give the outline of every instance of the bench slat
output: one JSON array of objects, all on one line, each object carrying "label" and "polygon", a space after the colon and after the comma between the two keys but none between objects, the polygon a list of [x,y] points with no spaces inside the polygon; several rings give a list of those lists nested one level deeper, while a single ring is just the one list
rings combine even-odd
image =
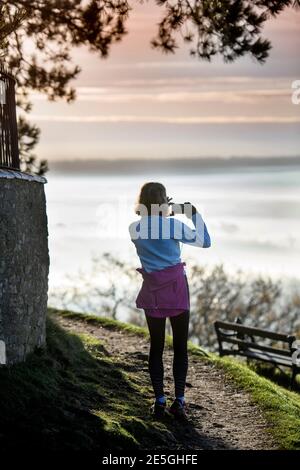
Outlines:
[{"label": "bench slat", "polygon": [[275,364],[289,367],[293,367],[293,365],[292,358],[288,358],[278,357],[261,353],[253,352],[249,351],[245,351],[245,352],[241,351],[241,355],[245,357],[261,360],[265,362],[270,362]]},{"label": "bench slat", "polygon": [[293,342],[297,338],[294,336],[277,333],[268,330],[264,330],[254,327],[249,327],[236,323],[217,321],[215,323],[215,327],[218,331],[220,329],[231,330],[250,335],[255,336],[272,339],[289,343]]},{"label": "bench slat", "polygon": [[261,345],[257,343],[244,341],[237,338],[230,337],[221,335],[220,333],[220,337],[224,343],[225,342],[235,344],[258,350],[272,353],[284,356],[291,357],[292,352],[289,350],[284,349],[274,348],[270,346]]},{"label": "bench slat", "polygon": [[241,356],[246,358],[259,360],[273,364],[279,365],[287,367],[294,367],[293,363],[291,358],[286,358],[282,356],[280,357],[265,354],[254,351],[253,352],[248,350],[243,351],[241,350],[230,350],[224,349],[222,352],[222,356],[230,355],[237,356]]}]

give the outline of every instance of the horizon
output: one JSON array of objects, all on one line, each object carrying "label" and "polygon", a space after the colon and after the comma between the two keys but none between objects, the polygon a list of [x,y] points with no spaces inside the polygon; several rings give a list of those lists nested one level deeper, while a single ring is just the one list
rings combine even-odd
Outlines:
[{"label": "horizon", "polygon": [[150,169],[153,174],[156,170],[152,166],[152,162],[159,163],[157,170],[163,173],[165,171],[172,173],[172,168],[176,172],[184,168],[186,172],[198,170],[205,171],[229,169],[228,171],[242,168],[253,167],[283,167],[300,166],[300,154],[299,156],[283,157],[234,157],[207,157],[195,158],[191,157],[171,159],[163,158],[149,160],[145,159],[85,159],[63,160],[58,160],[51,162],[50,169],[50,173],[55,174],[68,172],[69,173],[89,173],[89,171],[107,173],[115,173],[122,172],[123,174],[144,172]]}]

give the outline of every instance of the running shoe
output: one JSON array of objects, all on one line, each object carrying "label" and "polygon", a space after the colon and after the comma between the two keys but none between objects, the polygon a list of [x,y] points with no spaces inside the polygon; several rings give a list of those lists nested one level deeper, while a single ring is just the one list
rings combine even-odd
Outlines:
[{"label": "running shoe", "polygon": [[166,408],[166,403],[164,403],[162,404],[155,401],[153,405],[151,406],[150,411],[151,415],[156,418],[162,418],[165,416]]},{"label": "running shoe", "polygon": [[175,399],[168,411],[177,419],[179,420],[186,421],[187,419],[186,409],[186,405],[184,401],[182,404],[182,401],[178,399]]}]

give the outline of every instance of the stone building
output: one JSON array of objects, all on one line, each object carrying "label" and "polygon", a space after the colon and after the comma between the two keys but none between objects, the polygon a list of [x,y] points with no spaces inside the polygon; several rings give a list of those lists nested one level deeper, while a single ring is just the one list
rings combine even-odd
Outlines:
[{"label": "stone building", "polygon": [[45,178],[28,174],[20,171],[15,108],[14,81],[10,75],[0,69],[0,231],[0,364],[5,366],[26,360],[26,356],[37,348],[45,346],[46,342],[45,328],[46,318],[49,262],[46,205],[44,188]]}]

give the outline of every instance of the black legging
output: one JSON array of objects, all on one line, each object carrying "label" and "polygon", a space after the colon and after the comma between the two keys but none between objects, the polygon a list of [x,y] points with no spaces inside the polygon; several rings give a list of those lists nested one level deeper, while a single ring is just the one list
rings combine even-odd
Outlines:
[{"label": "black legging", "polygon": [[[174,351],[173,366],[173,373],[175,385],[175,397],[184,396],[185,385],[188,366],[188,358],[187,347],[189,320],[189,311],[185,311],[180,314],[170,318],[173,335],[173,347]],[[165,327],[166,319],[151,317],[146,315],[146,318],[150,334],[149,370],[156,399],[157,398],[164,395],[163,379],[164,375],[164,370],[162,357],[164,348],[165,336]]]}]

